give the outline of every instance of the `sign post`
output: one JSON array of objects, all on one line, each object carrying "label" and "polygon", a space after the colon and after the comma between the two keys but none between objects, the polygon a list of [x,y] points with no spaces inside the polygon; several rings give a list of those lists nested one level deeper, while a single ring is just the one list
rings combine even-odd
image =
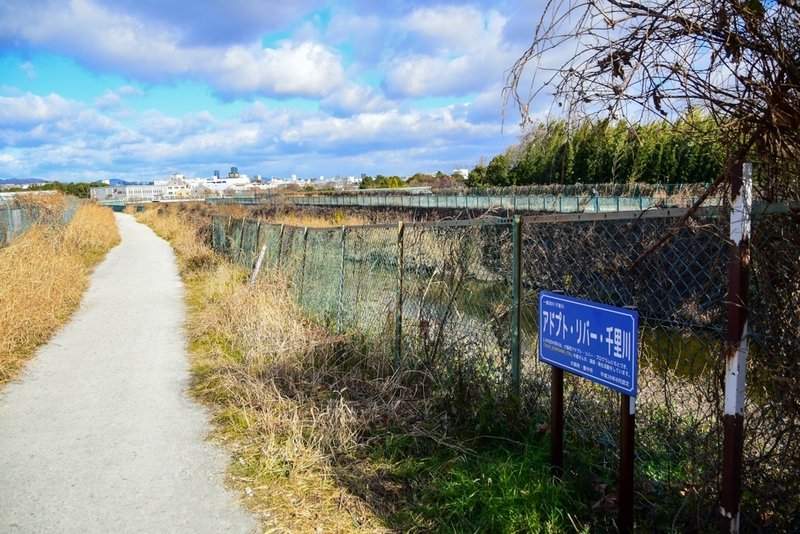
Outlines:
[{"label": "sign post", "polygon": [[555,366],[551,366],[551,473],[557,478],[561,478],[563,471],[564,423],[564,412],[563,393],[564,373],[563,369]]},{"label": "sign post", "polygon": [[568,371],[619,392],[621,397],[619,512],[619,531],[633,532],[633,495],[635,412],[635,398],[637,394],[638,360],[638,313],[632,309],[615,307],[544,291],[539,295],[539,334],[538,355],[540,360],[553,366],[552,384],[551,461],[553,472],[561,474],[563,467],[563,370]]}]

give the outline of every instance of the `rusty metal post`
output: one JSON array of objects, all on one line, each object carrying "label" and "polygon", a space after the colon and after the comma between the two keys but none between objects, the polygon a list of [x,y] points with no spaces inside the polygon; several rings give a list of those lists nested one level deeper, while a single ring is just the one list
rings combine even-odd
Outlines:
[{"label": "rusty metal post", "polygon": [[563,471],[564,429],[564,370],[555,366],[551,366],[551,473],[557,478],[561,478]]},{"label": "rusty metal post", "polygon": [[748,306],[752,189],[752,164],[746,163],[734,168],[730,175],[731,195],[729,279],[726,305],[728,318],[725,377],[725,394],[723,424],[724,431],[722,485],[720,509],[720,532],[739,533],[739,528],[742,468],[743,457],[746,357],[748,349]]},{"label": "rusty metal post", "polygon": [[397,247],[397,264],[398,268],[397,275],[397,289],[395,319],[395,366],[399,367],[402,361],[402,345],[403,297],[404,257],[404,224],[401,220],[398,224]]},{"label": "rusty metal post", "polygon": [[620,533],[629,534],[633,532],[634,469],[635,419],[635,406],[636,398],[621,394],[620,431],[620,473],[618,501],[619,507],[619,520],[618,528]]}]

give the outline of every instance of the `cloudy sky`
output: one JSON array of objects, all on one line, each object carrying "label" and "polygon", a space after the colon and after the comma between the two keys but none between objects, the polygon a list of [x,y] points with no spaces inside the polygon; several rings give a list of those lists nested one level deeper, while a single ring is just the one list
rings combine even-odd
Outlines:
[{"label": "cloudy sky", "polygon": [[286,0],[280,1],[226,0],[2,0],[0,12],[0,178],[36,178],[70,180],[121,178],[150,180],[174,172],[203,177],[235,165],[250,176],[405,174],[473,166],[482,156],[490,158],[518,139],[518,117],[510,110],[503,123],[502,89],[506,72],[530,43],[538,10],[535,2],[520,0],[457,3],[387,0]]}]

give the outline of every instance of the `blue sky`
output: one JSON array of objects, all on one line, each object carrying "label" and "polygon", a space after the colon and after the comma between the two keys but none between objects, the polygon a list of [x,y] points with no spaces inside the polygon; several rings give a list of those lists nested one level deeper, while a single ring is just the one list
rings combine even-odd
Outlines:
[{"label": "blue sky", "polygon": [[208,0],[192,3],[181,0],[10,0],[0,4],[0,178],[35,178],[69,180],[120,178],[149,180],[176,172],[205,177],[234,165],[251,176],[398,174],[472,167],[482,157],[490,158],[518,139],[518,118],[511,105],[503,123],[502,91],[506,72],[528,46],[540,11],[535,2],[507,1],[457,3],[387,0],[290,1]]}]

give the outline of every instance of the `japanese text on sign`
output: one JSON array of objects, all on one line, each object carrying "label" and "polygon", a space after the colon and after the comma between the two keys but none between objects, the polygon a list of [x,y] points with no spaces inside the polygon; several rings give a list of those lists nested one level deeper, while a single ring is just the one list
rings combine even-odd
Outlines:
[{"label": "japanese text on sign", "polygon": [[610,306],[547,292],[541,292],[539,299],[539,359],[545,362],[609,387],[630,396],[636,397],[638,366],[638,315],[636,311]]}]

